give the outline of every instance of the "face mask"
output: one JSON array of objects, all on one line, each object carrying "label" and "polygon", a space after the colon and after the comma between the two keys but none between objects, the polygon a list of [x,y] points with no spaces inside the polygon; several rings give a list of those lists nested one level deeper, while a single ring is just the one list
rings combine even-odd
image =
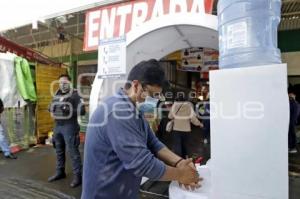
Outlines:
[{"label": "face mask", "polygon": [[63,93],[68,93],[70,90],[70,84],[68,83],[63,83],[59,85],[60,89]]},{"label": "face mask", "polygon": [[145,103],[150,104],[154,107],[156,107],[158,102],[159,102],[159,99],[148,96],[147,96],[145,100]]},{"label": "face mask", "polygon": [[153,112],[153,111],[156,107],[159,100],[159,99],[154,98],[149,96],[147,96],[145,100],[145,102],[141,103],[140,102],[137,106],[139,110],[140,111],[144,113],[147,112]]}]

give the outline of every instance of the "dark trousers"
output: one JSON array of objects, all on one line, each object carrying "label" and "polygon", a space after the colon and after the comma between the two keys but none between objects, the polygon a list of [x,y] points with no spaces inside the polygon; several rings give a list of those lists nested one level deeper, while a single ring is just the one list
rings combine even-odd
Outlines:
[{"label": "dark trousers", "polygon": [[177,131],[173,131],[172,134],[172,151],[179,156],[183,158],[186,158],[187,155],[190,155],[188,151],[189,149],[189,141],[191,136],[191,132],[185,132]]},{"label": "dark trousers", "polygon": [[65,152],[67,148],[70,158],[72,162],[72,166],[74,175],[81,175],[82,169],[82,164],[79,149],[80,141],[79,132],[79,128],[78,124],[77,124],[67,123],[69,124],[64,124],[56,125],[54,129],[54,135],[53,139],[57,157],[56,169],[59,170],[64,170],[65,168],[65,159],[66,161]]},{"label": "dark trousers", "polygon": [[206,119],[204,120],[203,121],[204,128],[203,129],[204,134],[204,138],[210,140],[210,120],[209,119]]},{"label": "dark trousers", "polygon": [[288,139],[288,143],[289,149],[293,149],[296,148],[297,141],[296,138],[295,126],[293,125],[289,125]]}]

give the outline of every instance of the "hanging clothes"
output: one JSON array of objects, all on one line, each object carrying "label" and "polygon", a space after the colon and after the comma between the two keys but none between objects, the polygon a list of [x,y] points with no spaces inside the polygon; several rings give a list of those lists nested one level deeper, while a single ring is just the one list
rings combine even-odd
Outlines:
[{"label": "hanging clothes", "polygon": [[17,87],[17,83],[14,68],[14,59],[17,56],[11,53],[0,53],[0,81],[1,79],[0,88],[0,97],[2,100],[6,108],[22,107],[26,105],[26,103],[23,99],[19,92]]},{"label": "hanging clothes", "polygon": [[15,68],[17,84],[19,91],[24,100],[28,100],[34,102],[37,100],[37,97],[34,84],[33,81],[29,64],[27,60],[23,58],[19,57],[15,57]]}]

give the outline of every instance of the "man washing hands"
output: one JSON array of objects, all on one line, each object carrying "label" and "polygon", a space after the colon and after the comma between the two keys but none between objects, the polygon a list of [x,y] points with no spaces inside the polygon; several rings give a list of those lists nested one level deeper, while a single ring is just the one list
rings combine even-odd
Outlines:
[{"label": "man washing hands", "polygon": [[155,101],[160,94],[166,82],[164,70],[156,60],[150,60],[141,62],[132,68],[128,76],[126,84],[115,95],[104,100],[101,105],[97,107],[90,119],[86,135],[83,174],[83,182],[82,199],[139,199],[139,190],[142,177],[146,177],[152,180],[171,181],[177,181],[185,186],[186,189],[193,190],[199,187],[201,179],[198,174],[194,165],[192,159],[183,159],[174,153],[158,140],[152,131],[139,108],[146,98]]},{"label": "man washing hands", "polygon": [[178,163],[177,167],[179,168],[184,166],[185,162],[188,162],[188,166],[192,168],[195,172],[196,170],[196,175],[199,177],[197,182],[189,183],[190,184],[183,183],[179,181],[179,185],[182,189],[183,186],[186,190],[190,190],[195,191],[193,190],[197,189],[201,187],[201,181],[203,181],[203,178],[200,177],[197,171],[192,159],[188,159],[184,161],[182,161],[179,163]]}]

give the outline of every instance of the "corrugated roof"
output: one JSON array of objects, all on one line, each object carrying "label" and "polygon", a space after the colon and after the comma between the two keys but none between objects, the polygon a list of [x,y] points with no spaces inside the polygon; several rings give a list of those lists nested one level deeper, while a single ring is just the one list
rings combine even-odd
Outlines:
[{"label": "corrugated roof", "polygon": [[[300,0],[282,0],[282,1],[281,22],[279,26],[279,31],[291,30],[300,29]],[[217,6],[218,0],[215,0],[214,3],[214,12],[212,13],[216,14],[217,12]]]},{"label": "corrugated roof", "polygon": [[[84,30],[85,16],[84,11],[74,13],[65,15],[61,17],[57,17],[48,19],[44,24],[40,23],[39,28],[35,30],[33,30],[31,25],[29,25],[15,29],[6,31],[5,33],[2,33],[3,36],[10,39],[19,44],[21,44],[31,48],[36,47],[40,48],[57,42],[57,29],[63,27],[64,32],[66,35],[66,41],[71,37],[75,37],[83,39]],[[300,29],[300,0],[282,0],[282,18],[281,22],[279,26],[279,30],[282,31]],[[214,5],[213,14],[217,15],[217,6],[218,0],[214,0]],[[61,22],[61,19],[65,19],[64,23]]]},{"label": "corrugated roof", "polygon": [[279,28],[279,30],[289,30],[300,29],[300,0],[283,0],[282,11],[282,19]]}]

